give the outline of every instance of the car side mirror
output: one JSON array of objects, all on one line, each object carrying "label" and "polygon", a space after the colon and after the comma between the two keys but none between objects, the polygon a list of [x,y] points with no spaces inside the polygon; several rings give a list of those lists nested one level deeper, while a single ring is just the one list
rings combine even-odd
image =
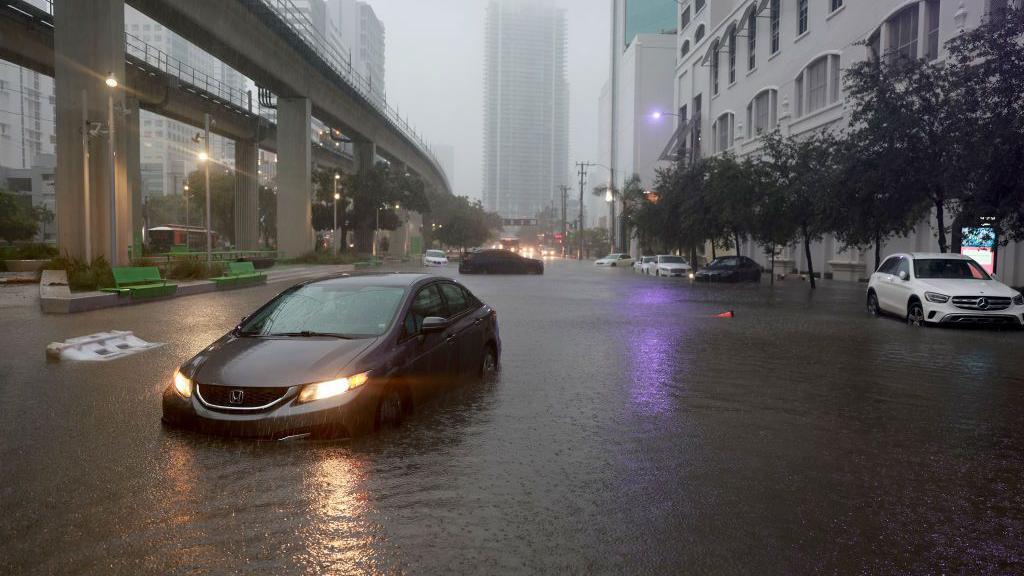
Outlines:
[{"label": "car side mirror", "polygon": [[901,280],[906,281],[907,281],[909,277],[906,271],[899,271],[898,276]]},{"label": "car side mirror", "polygon": [[423,321],[421,328],[422,333],[433,333],[442,331],[447,328],[449,324],[446,319],[438,317],[426,317]]}]

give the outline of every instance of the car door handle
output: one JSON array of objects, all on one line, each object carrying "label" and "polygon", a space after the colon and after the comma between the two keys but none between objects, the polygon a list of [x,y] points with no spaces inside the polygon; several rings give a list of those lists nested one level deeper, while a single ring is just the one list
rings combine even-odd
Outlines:
[{"label": "car door handle", "polygon": [[455,338],[456,335],[454,333],[449,335],[444,340],[448,343],[452,343],[452,342]]},{"label": "car door handle", "polygon": [[476,326],[480,324],[482,319],[478,318],[475,321],[474,319],[473,325]]}]

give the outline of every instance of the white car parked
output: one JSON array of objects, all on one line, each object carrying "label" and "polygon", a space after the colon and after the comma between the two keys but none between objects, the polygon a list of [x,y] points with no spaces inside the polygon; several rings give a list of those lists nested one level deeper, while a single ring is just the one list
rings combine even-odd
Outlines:
[{"label": "white car parked", "polygon": [[647,265],[645,272],[649,274],[653,274],[657,276],[680,276],[684,277],[689,275],[691,268],[687,262],[681,256],[667,255],[660,255],[655,257],[655,261]]},{"label": "white car parked", "polygon": [[867,308],[874,315],[889,313],[906,319],[909,324],[920,326],[930,323],[949,324],[983,324],[1024,326],[1024,296],[995,279],[971,258],[957,254],[911,253],[891,255],[870,277],[867,292]]},{"label": "white car parked", "polygon": [[634,261],[633,265],[634,271],[643,273],[647,273],[646,268],[648,264],[652,263],[656,260],[656,256],[643,256],[639,259]]},{"label": "white car parked", "polygon": [[603,258],[599,259],[594,264],[598,266],[621,267],[632,266],[633,260],[628,254],[622,253],[614,253],[608,255]]},{"label": "white car parked", "polygon": [[427,250],[423,257],[423,266],[447,266],[449,262],[444,252],[440,250]]}]

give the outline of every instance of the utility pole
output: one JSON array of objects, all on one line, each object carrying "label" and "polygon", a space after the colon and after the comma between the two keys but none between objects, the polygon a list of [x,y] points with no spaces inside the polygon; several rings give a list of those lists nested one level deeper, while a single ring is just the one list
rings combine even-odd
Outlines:
[{"label": "utility pole", "polygon": [[584,191],[586,174],[589,167],[595,165],[589,162],[577,162],[576,165],[579,170],[579,223],[577,233],[577,240],[578,248],[577,259],[582,261],[583,253],[584,210]]},{"label": "utility pole", "polygon": [[567,197],[568,193],[571,189],[571,187],[567,185],[560,185],[559,187],[561,194],[561,223],[562,245],[562,256],[564,259],[566,253],[567,229]]}]

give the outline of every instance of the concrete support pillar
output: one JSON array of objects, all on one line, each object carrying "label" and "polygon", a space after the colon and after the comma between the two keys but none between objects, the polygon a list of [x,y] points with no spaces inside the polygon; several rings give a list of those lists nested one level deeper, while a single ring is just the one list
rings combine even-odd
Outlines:
[{"label": "concrete support pillar", "polygon": [[126,162],[128,195],[131,199],[130,205],[131,213],[131,232],[130,241],[132,258],[142,257],[142,246],[145,239],[144,232],[145,227],[153,225],[145,221],[143,205],[141,174],[141,144],[139,99],[128,96],[125,100],[126,140]]},{"label": "concrete support pillar", "polygon": [[[56,26],[54,38],[55,62],[56,137],[57,141],[56,200],[59,250],[80,260],[102,256],[114,264],[127,264],[128,248],[132,238],[131,203],[128,190],[126,154],[127,145],[124,97],[125,64],[124,51],[124,0],[55,0],[54,8]],[[105,82],[111,75],[117,82],[117,87],[109,87]],[[87,124],[95,127],[91,137],[86,129]]]},{"label": "concrete support pillar", "polygon": [[257,250],[259,246],[258,197],[258,150],[255,142],[247,141],[236,141],[234,149],[235,153],[235,184],[234,207],[234,242],[238,250]]},{"label": "concrete support pillar", "polygon": [[[376,147],[374,142],[367,140],[356,140],[353,147],[355,168],[357,173],[361,173],[372,170],[376,163]],[[376,216],[371,222],[356,221],[354,233],[357,252],[365,253],[374,251]]]},{"label": "concrete support pillar", "polygon": [[314,236],[312,227],[311,136],[311,106],[309,98],[278,98],[278,193],[277,197],[278,209],[277,236],[279,253],[284,257],[294,258],[314,250]]}]

